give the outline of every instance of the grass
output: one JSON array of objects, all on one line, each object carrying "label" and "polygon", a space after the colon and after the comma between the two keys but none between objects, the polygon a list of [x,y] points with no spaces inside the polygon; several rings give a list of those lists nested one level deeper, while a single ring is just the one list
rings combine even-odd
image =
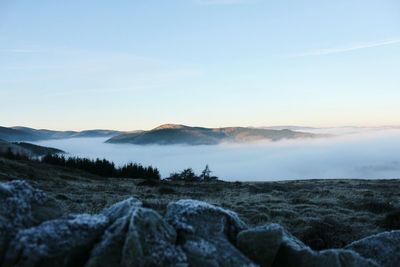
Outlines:
[{"label": "grass", "polygon": [[400,229],[400,180],[315,180],[268,182],[243,182],[231,183],[223,182],[201,183],[168,182],[164,181],[153,183],[140,180],[108,178],[102,178],[80,171],[36,163],[11,161],[0,158],[0,180],[4,181],[12,179],[26,179],[34,186],[48,192],[61,202],[67,212],[79,213],[83,212],[94,213],[98,212],[104,208],[131,196],[136,197],[143,201],[144,206],[164,213],[169,202],[184,198],[198,199],[233,210],[247,223],[252,226],[275,222],[283,225],[292,233],[314,249],[337,248],[342,247],[357,239],[386,230]]}]

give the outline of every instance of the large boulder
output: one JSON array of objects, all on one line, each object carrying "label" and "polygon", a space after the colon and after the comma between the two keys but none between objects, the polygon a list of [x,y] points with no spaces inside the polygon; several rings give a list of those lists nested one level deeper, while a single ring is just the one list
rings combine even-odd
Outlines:
[{"label": "large boulder", "polygon": [[283,232],[282,243],[276,256],[274,262],[273,267],[339,267],[378,267],[379,265],[372,261],[364,258],[355,252],[342,249],[331,249],[320,251],[314,251],[299,240],[284,230]]},{"label": "large boulder", "polygon": [[101,240],[94,248],[85,267],[130,266],[178,266],[187,266],[186,257],[179,247],[175,247],[176,239],[176,231],[168,224],[164,220],[159,214],[152,210],[136,206],[123,216],[117,219],[105,232]]},{"label": "large boulder", "polygon": [[238,246],[244,254],[260,265],[267,267],[357,267],[377,267],[378,265],[373,261],[364,258],[352,251],[341,249],[335,249],[320,251],[314,251],[299,240],[288,233],[280,225],[274,224],[270,224],[246,230],[240,233],[237,240]]},{"label": "large boulder", "polygon": [[376,235],[370,236],[365,238],[354,242],[344,248],[348,249],[355,251],[359,254],[367,258],[373,259],[377,262],[383,267],[398,267],[400,264],[400,230],[395,231],[384,232]]},{"label": "large boulder", "polygon": [[66,218],[47,221],[36,227],[20,230],[10,243],[5,258],[4,267],[13,266],[25,267],[46,266],[81,266],[85,263],[92,248],[104,231],[108,224],[108,218],[102,215],[91,215],[84,214],[80,215],[72,215]]},{"label": "large boulder", "polygon": [[113,222],[122,217],[130,215],[137,207],[141,207],[142,206],[142,202],[135,198],[131,197],[129,198],[124,200],[117,203],[116,203],[108,208],[104,209],[101,213],[103,215],[107,217],[110,221],[111,222]]},{"label": "large boulder", "polygon": [[237,247],[248,257],[263,267],[271,267],[278,252],[282,242],[284,231],[280,225],[276,224],[269,224],[245,230],[239,233],[237,237]]},{"label": "large boulder", "polygon": [[44,221],[53,219],[59,217],[63,214],[63,210],[57,201],[47,195],[42,191],[31,187],[27,182],[20,180],[15,180],[4,183],[0,183],[0,262],[1,262],[7,247],[9,241],[19,230],[38,225]]},{"label": "large boulder", "polygon": [[177,230],[178,236],[178,243],[182,248],[188,259],[189,266],[228,266],[232,267],[237,266],[256,266],[246,257],[235,247],[237,234],[242,230],[246,229],[246,225],[242,222],[234,212],[217,207],[200,201],[192,200],[180,200],[169,204],[167,208],[166,219]]}]

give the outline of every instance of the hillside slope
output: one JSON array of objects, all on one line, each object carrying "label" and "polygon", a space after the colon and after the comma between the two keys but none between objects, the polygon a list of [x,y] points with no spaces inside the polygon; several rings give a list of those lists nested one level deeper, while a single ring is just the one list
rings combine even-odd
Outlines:
[{"label": "hillside slope", "polygon": [[145,207],[157,210],[161,214],[165,214],[168,205],[171,201],[188,198],[206,201],[234,211],[250,226],[255,226],[267,223],[278,223],[284,226],[298,238],[314,249],[341,248],[355,240],[384,231],[399,229],[398,218],[400,211],[400,200],[398,196],[400,180],[358,180],[344,179],[279,181],[271,182],[228,182],[218,181],[206,183],[202,182],[187,183],[162,180],[156,184],[146,183],[142,180],[118,178],[103,178],[78,170],[31,161],[22,161],[8,160],[0,156],[0,181],[8,181],[16,179],[23,179],[28,181],[36,187],[47,192],[57,199],[61,201],[69,213],[97,213],[108,206],[133,196],[143,201]]},{"label": "hillside slope", "polygon": [[276,141],[284,139],[307,138],[312,138],[317,136],[314,134],[294,131],[286,129],[281,130],[263,129],[258,128],[236,127],[214,128],[192,127],[183,125],[167,124],[151,129],[153,130],[134,133],[126,133],[112,137],[106,142],[111,143],[128,143],[142,145],[151,144],[168,145],[177,144],[200,145],[213,145],[225,142],[249,142],[263,140],[267,140]]},{"label": "hillside slope", "polygon": [[13,143],[2,140],[0,140],[0,154],[8,153],[9,151],[16,155],[19,155],[29,157],[34,157],[43,156],[48,154],[52,154],[65,153],[65,152],[59,149],[48,147],[41,146],[28,143],[24,142],[15,142]]},{"label": "hillside slope", "polygon": [[33,141],[41,139],[37,135],[26,132],[22,130],[18,129],[3,127],[0,126],[0,139],[6,141],[16,141],[18,140]]},{"label": "hillside slope", "polygon": [[121,134],[123,133],[119,131],[107,130],[98,130],[72,131],[59,131],[43,129],[37,129],[26,127],[22,127],[0,127],[0,139],[7,141],[35,141],[42,140],[59,139],[72,138],[95,137],[110,137]]}]

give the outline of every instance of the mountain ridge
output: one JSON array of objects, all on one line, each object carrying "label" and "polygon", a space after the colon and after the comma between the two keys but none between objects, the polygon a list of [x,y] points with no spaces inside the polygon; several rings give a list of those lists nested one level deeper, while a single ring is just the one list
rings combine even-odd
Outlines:
[{"label": "mountain ridge", "polygon": [[49,154],[61,154],[65,153],[64,151],[56,148],[50,147],[41,146],[25,142],[8,142],[0,139],[0,154],[5,154],[10,152],[15,155],[23,156],[28,157],[38,157],[43,156]]},{"label": "mountain ridge", "polygon": [[75,138],[92,137],[110,137],[124,133],[120,131],[99,129],[88,130],[78,131],[60,131],[44,129],[37,129],[26,127],[21,126],[9,127],[4,127],[0,126],[0,139],[11,142],[20,141],[35,141],[55,139]]},{"label": "mountain ridge", "polygon": [[315,134],[285,129],[278,130],[272,129],[255,128],[247,127],[229,127],[215,128],[195,127],[178,124],[164,124],[147,131],[132,133],[122,133],[111,138],[106,141],[108,143],[126,143],[142,145],[149,145],[153,144],[162,145],[173,145],[177,144],[196,145],[214,145],[226,142],[240,143],[264,140],[277,141],[284,139],[309,138],[313,138],[319,136]]}]

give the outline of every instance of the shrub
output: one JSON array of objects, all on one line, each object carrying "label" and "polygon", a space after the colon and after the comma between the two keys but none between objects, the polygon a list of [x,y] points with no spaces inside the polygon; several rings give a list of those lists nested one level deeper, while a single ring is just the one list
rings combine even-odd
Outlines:
[{"label": "shrub", "polygon": [[21,154],[17,152],[14,152],[9,146],[6,151],[1,153],[2,156],[10,160],[29,160],[29,157],[26,155]]},{"label": "shrub", "polygon": [[206,181],[204,182],[215,181],[219,178],[215,176],[211,176],[211,171],[208,166],[207,164],[205,168],[199,176],[194,173],[193,169],[189,168],[185,169],[179,173],[171,173],[169,177],[167,178],[168,180],[177,181],[196,182],[194,181]]},{"label": "shrub", "polygon": [[315,250],[319,250],[331,248],[340,248],[346,245],[350,241],[354,233],[352,227],[348,225],[346,225],[335,219],[326,217],[321,220],[316,220],[310,223],[310,227],[300,235],[303,242]]},{"label": "shrub", "polygon": [[163,186],[165,187],[160,187],[158,190],[159,193],[162,194],[174,194],[177,192],[174,189],[170,187],[167,187]]},{"label": "shrub", "polygon": [[382,225],[385,229],[390,230],[399,230],[400,228],[400,209],[393,211],[386,214],[382,222]]},{"label": "shrub", "polygon": [[366,211],[378,214],[393,211],[394,207],[391,203],[384,201],[380,199],[363,199],[355,201],[347,202],[346,205],[351,208],[357,211]]}]

